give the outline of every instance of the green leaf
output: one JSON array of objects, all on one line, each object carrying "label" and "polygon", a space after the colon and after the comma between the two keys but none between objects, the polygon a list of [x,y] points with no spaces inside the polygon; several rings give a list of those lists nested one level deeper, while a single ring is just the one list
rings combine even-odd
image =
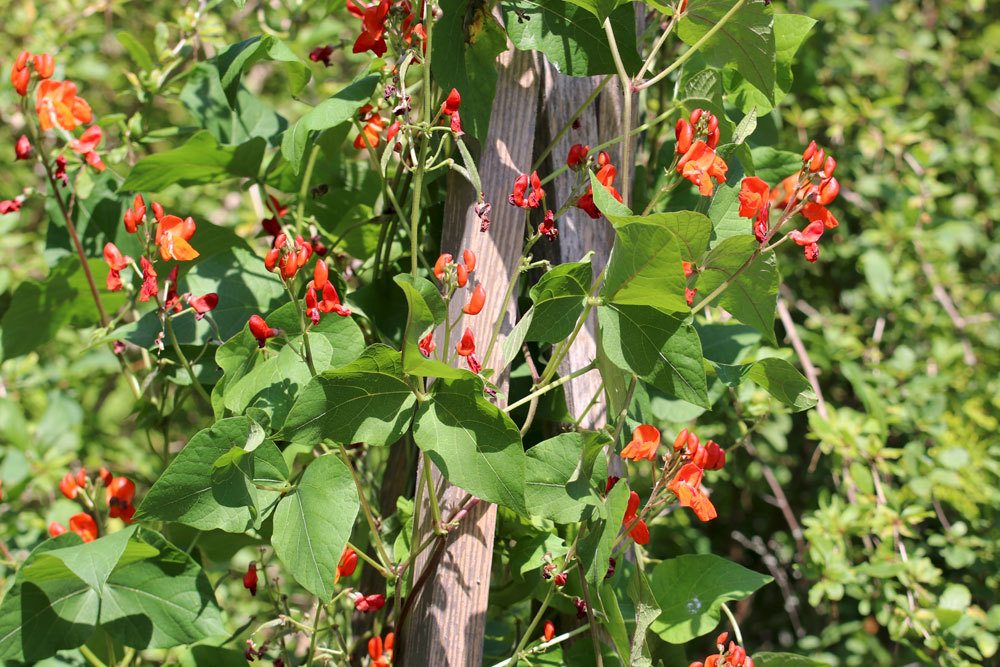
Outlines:
[{"label": "green leaf", "polygon": [[601,23],[613,13],[616,9],[622,5],[629,4],[627,0],[567,0],[571,3],[585,9],[597,17]]},{"label": "green leaf", "polygon": [[385,345],[376,344],[367,348],[358,359],[340,368],[318,375],[303,389],[286,419],[283,435],[293,442],[314,444],[325,439],[344,444],[363,442],[373,446],[385,446],[397,441],[408,427],[416,397],[404,379],[400,353]]},{"label": "green leaf", "polygon": [[635,627],[631,647],[632,661],[629,667],[652,667],[652,662],[649,645],[647,643],[647,632],[650,626],[659,616],[661,609],[652,591],[645,573],[642,569],[637,568],[634,576],[630,579],[628,591],[635,608]]},{"label": "green leaf", "polygon": [[773,251],[760,255],[743,268],[754,252],[759,248],[759,244],[751,234],[730,237],[712,249],[701,266],[697,283],[698,299],[706,297],[727,281],[731,281],[727,288],[711,302],[726,309],[739,321],[752,327],[761,333],[765,340],[775,344],[774,315],[780,278],[775,255]]},{"label": "green leaf", "polygon": [[633,372],[642,379],[672,396],[703,407],[709,407],[707,387],[700,340],[694,328],[675,315],[650,306],[608,304],[597,307],[602,349],[612,363],[619,368]]},{"label": "green leaf", "polygon": [[594,172],[589,172],[593,199],[595,204],[600,212],[610,219],[615,216],[631,216],[632,212],[629,208],[615,198],[607,188],[598,181]]},{"label": "green leaf", "polygon": [[579,540],[578,554],[588,582],[594,586],[600,586],[603,581],[609,565],[609,559],[621,528],[630,490],[626,484],[616,484],[603,503],[596,505],[597,512],[588,524],[587,533]]},{"label": "green leaf", "polygon": [[[507,32],[516,49],[541,51],[561,74],[576,77],[616,73],[616,67],[602,22],[591,12],[578,5],[560,0],[516,0],[502,5]],[[639,69],[641,62],[636,51],[635,14],[631,3],[616,9],[610,17],[617,44],[627,71],[633,73]]]},{"label": "green leaf", "polygon": [[[137,526],[130,526],[125,529],[100,538],[91,542],[52,550],[41,555],[31,566],[24,569],[25,579],[36,583],[71,576],[81,580],[100,595],[109,576],[119,563]],[[142,545],[148,550],[146,557],[156,556],[158,552],[147,545]],[[142,558],[133,554],[134,561]]]},{"label": "green leaf", "polygon": [[[775,82],[775,40],[772,28],[772,13],[763,3],[748,2],[743,4],[701,48],[701,53],[709,64],[718,67],[733,65],[743,77],[773,103]],[[723,18],[739,0],[691,0],[686,11],[677,28],[680,39],[689,45],[693,45],[721,22]]]},{"label": "green leaf", "polygon": [[764,653],[754,653],[753,658],[755,666],[766,667],[825,667],[828,663],[816,660],[795,654],[786,653],[782,653],[762,652]]},{"label": "green leaf", "polygon": [[787,361],[777,358],[766,358],[752,364],[747,374],[748,378],[763,388],[774,397],[780,401],[792,407],[796,412],[808,409],[817,404],[817,398],[808,380],[793,366]]},{"label": "green leaf", "polygon": [[128,51],[131,58],[138,65],[141,70],[149,71],[154,68],[154,63],[147,49],[132,35],[126,31],[117,31],[115,35],[120,44]]},{"label": "green leaf", "polygon": [[718,624],[721,604],[727,601],[743,599],[764,585],[772,581],[771,577],[754,572],[726,559],[710,554],[690,554],[663,561],[655,567],[651,575],[651,590],[662,611],[651,629],[667,642],[676,644],[683,643],[712,631]]},{"label": "green leaf", "polygon": [[[256,365],[252,370],[231,383],[227,382],[224,393],[225,408],[239,415],[250,407],[264,410],[270,419],[269,426],[275,430],[280,429],[300,391],[312,378],[312,374],[298,351],[302,343],[300,337],[295,347],[285,344],[278,354],[267,358],[264,363]],[[314,340],[310,336],[312,353],[330,355],[330,350],[325,339],[318,337]]]},{"label": "green leaf", "polygon": [[686,279],[683,272],[680,245],[669,227],[658,223],[666,214],[660,214],[655,221],[651,218],[629,218],[626,224],[616,224],[616,238],[607,269],[602,295],[605,301],[620,305],[642,305],[655,306],[668,311],[688,311],[688,306],[685,299]]},{"label": "green leaf", "polygon": [[606,479],[606,465],[602,457],[598,463],[598,455],[611,441],[605,434],[588,432],[584,433],[564,433],[539,443],[526,452],[527,458],[525,496],[532,515],[549,519],[557,523],[576,523],[586,518],[591,508],[604,502],[595,492],[595,487],[602,489]]},{"label": "green leaf", "polygon": [[524,340],[553,343],[563,340],[570,335],[583,311],[587,296],[589,295],[593,278],[592,266],[588,255],[585,261],[561,264],[546,272],[530,290],[530,296],[534,304]]},{"label": "green leaf", "polygon": [[196,434],[172,461],[143,499],[137,510],[136,519],[145,520],[175,521],[204,531],[218,529],[237,534],[259,526],[266,512],[280,496],[277,491],[261,489],[256,486],[279,487],[286,483],[288,472],[280,453],[272,442],[266,441],[251,452],[222,467],[215,467],[216,462],[235,448],[244,451],[254,429],[248,417],[235,417],[222,420]]},{"label": "green leaf", "polygon": [[255,178],[260,168],[267,141],[258,137],[237,146],[221,146],[211,132],[200,130],[180,147],[144,157],[132,169],[118,191],[160,192],[171,185],[191,186],[218,183],[234,178]]},{"label": "green leaf", "polygon": [[275,511],[272,544],[278,556],[298,583],[325,601],[330,600],[334,592],[334,575],[342,552],[349,538],[360,504],[350,470],[336,455],[328,454],[316,459],[307,467],[295,490],[280,501]]},{"label": "green leaf", "polygon": [[233,45],[229,47],[213,60],[218,71],[220,79],[230,105],[235,106],[237,92],[242,74],[254,64],[262,60],[267,60],[284,63],[286,77],[293,97],[298,95],[311,78],[311,71],[299,58],[292,49],[279,39],[271,35],[259,35]]},{"label": "green leaf", "polygon": [[185,84],[179,95],[179,99],[184,105],[200,127],[208,131],[222,144],[240,144],[256,137],[264,138],[273,147],[288,125],[287,120],[265,104],[261,97],[253,94],[242,85],[237,89],[235,105],[231,108],[224,93],[216,68],[206,63],[200,63],[185,77]]},{"label": "green leaf", "polygon": [[324,131],[351,120],[362,106],[369,101],[379,80],[378,76],[370,75],[353,82],[305,114],[282,135],[281,153],[296,173],[300,170],[311,133]]},{"label": "green leaf", "polygon": [[393,277],[396,284],[403,290],[408,306],[408,314],[402,351],[403,369],[405,373],[425,377],[435,377],[454,378],[463,377],[463,372],[437,360],[425,358],[419,349],[419,341],[436,327],[444,321],[447,315],[447,307],[437,287],[427,279],[420,277],[413,277],[408,274],[400,274]]},{"label": "green leaf", "polygon": [[[68,256],[58,262],[43,281],[25,281],[16,288],[0,323],[0,337],[3,359],[11,359],[31,352],[53,339],[60,330],[70,324],[77,327],[98,326],[98,312],[78,257]],[[103,285],[108,266],[103,261],[92,260],[87,263],[95,280],[99,282],[99,295],[107,313],[114,313],[125,301],[125,293],[108,293]]]},{"label": "green leaf", "polygon": [[414,422],[413,434],[415,442],[432,460],[449,482],[486,501],[493,502],[525,515],[525,481],[526,459],[518,429],[506,414],[483,396],[483,384],[480,378],[468,374],[466,379],[449,379],[435,381],[431,398],[420,404]]},{"label": "green leaf", "polygon": [[800,154],[775,149],[769,146],[760,146],[752,149],[751,153],[755,168],[756,175],[770,184],[772,188],[777,186],[783,179],[798,172],[802,164],[802,159]]},{"label": "green leaf", "polygon": [[437,34],[445,37],[433,41],[431,62],[434,79],[443,90],[457,89],[462,97],[461,117],[464,131],[480,141],[485,141],[498,79],[496,65],[496,57],[506,49],[506,35],[491,14],[490,5],[486,3],[469,4],[463,0],[442,0],[439,4],[443,14],[436,24]]}]

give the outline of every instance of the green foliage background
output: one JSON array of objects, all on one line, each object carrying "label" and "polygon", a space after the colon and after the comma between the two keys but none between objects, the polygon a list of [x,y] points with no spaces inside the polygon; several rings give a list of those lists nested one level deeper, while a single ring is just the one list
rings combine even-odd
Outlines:
[{"label": "green foliage background", "polygon": [[[818,264],[783,257],[784,299],[819,377],[827,411],[790,414],[762,390],[745,384],[703,416],[693,407],[702,437],[733,443],[743,437],[741,420],[767,415],[748,447],[734,454],[712,488],[721,519],[705,526],[680,513],[652,526],[651,554],[662,559],[692,552],[720,554],[778,579],[736,608],[750,652],[792,650],[833,665],[985,664],[997,654],[1000,614],[996,601],[1000,495],[998,269],[994,222],[1000,218],[1000,27],[986,2],[825,0],[785,4],[820,20],[798,54],[789,93],[774,112],[761,117],[749,143],[795,150],[813,137],[836,154],[843,191],[835,209],[842,225],[824,240]],[[17,560],[42,540],[49,520],[65,521],[76,507],[58,496],[56,485],[72,460],[127,473],[147,490],[160,471],[161,440],[146,440],[146,431],[171,432],[142,414],[130,419],[130,398],[113,380],[118,365],[107,349],[65,325],[44,346],[0,364],[0,537]],[[185,63],[188,52],[168,53],[193,22],[197,3],[110,3],[106,13],[83,1],[55,0],[45,3],[15,2],[6,7],[4,72],[17,49],[54,50],[68,77],[78,80],[106,130],[121,137],[118,157],[163,151],[193,134],[211,111],[188,108],[161,94],[164,86],[179,88],[197,80]],[[267,13],[266,19],[228,3],[211,2],[200,29],[200,48],[211,55],[240,36],[279,31],[301,57],[318,44],[349,44],[356,27],[327,17],[326,2]],[[13,289],[27,280],[43,280],[69,248],[41,207],[29,206],[19,215],[0,216],[0,316],[12,308]],[[509,654],[510,619],[525,609],[537,571],[518,567],[528,556],[504,545],[531,543],[536,531],[502,511],[493,593],[486,655],[499,659]],[[164,192],[163,201],[184,202],[193,216],[248,235],[259,221],[244,194],[221,186],[201,187],[194,198],[175,185]],[[254,552],[207,532],[200,544],[203,563],[213,577],[243,568]],[[289,98],[284,76],[249,76],[246,84],[254,96],[277,102],[275,112],[296,120],[305,108]],[[339,90],[362,59],[338,48],[333,69],[314,68],[317,101]],[[345,211],[363,207],[364,175],[337,164]],[[13,149],[3,152],[2,198],[11,198],[35,180],[12,161]],[[210,423],[210,415],[180,411],[169,416],[172,433],[194,433]],[[647,410],[670,433],[678,406],[651,395]],[[241,622],[238,582],[219,586],[220,605]],[[0,146],[13,146],[20,121],[15,113],[0,119]],[[265,112],[240,121],[279,132],[288,121]],[[225,143],[242,143],[239,125],[222,119],[215,130]],[[653,652],[668,664],[681,664],[680,649],[660,642]],[[711,638],[694,640],[688,660],[710,653]],[[0,109],[15,110],[14,92],[0,86]],[[348,239],[364,252],[372,241],[361,235]],[[787,349],[779,353],[798,366],[802,361]],[[0,576],[11,579],[10,562],[3,563]],[[110,22],[133,37],[106,31]],[[652,188],[656,174],[639,172]]]}]

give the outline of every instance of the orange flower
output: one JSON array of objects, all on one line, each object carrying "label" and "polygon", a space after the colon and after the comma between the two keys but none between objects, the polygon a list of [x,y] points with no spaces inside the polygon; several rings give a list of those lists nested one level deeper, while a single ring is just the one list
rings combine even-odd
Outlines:
[{"label": "orange flower", "polygon": [[770,192],[770,200],[771,204],[783,209],[796,194],[798,190],[799,174],[795,173],[783,179],[779,185]]},{"label": "orange flower", "polygon": [[805,204],[802,210],[802,214],[810,223],[817,222],[821,222],[826,229],[833,229],[838,227],[839,223],[835,216],[824,206],[810,202]]},{"label": "orange flower", "polygon": [[480,282],[475,287],[468,303],[463,308],[463,312],[470,315],[476,315],[481,312],[485,304],[486,294],[485,289]]},{"label": "orange flower", "polygon": [[60,481],[59,486],[61,493],[68,499],[72,500],[76,498],[79,487],[72,473],[67,472],[63,479]]},{"label": "orange flower", "polygon": [[693,144],[691,148],[678,162],[677,170],[683,177],[698,187],[701,195],[706,196],[712,196],[714,189],[713,178],[720,183],[725,182],[725,177],[728,167],[724,160],[716,154],[715,150],[703,141],[699,140]]},{"label": "orange flower", "polygon": [[770,198],[770,190],[768,184],[758,177],[752,176],[743,179],[741,185],[741,190],[738,196],[739,202],[739,215],[742,217],[753,219],[768,205]]},{"label": "orange flower", "polygon": [[336,569],[335,578],[335,585],[341,577],[349,577],[355,572],[358,561],[358,556],[354,549],[350,547],[345,547]]},{"label": "orange flower", "polygon": [[708,521],[717,517],[716,509],[700,487],[703,474],[703,469],[693,463],[683,465],[674,478],[668,485],[668,489],[676,495],[681,505],[692,509],[701,521]]},{"label": "orange flower", "polygon": [[106,489],[106,500],[111,518],[122,518],[126,523],[130,523],[135,511],[133,503],[136,488],[134,482],[124,477],[115,477]]},{"label": "orange flower", "polygon": [[95,520],[88,514],[83,511],[72,516],[69,520],[69,529],[78,534],[84,542],[89,542],[97,539],[98,530]]},{"label": "orange flower", "polygon": [[475,350],[475,342],[474,335],[471,329],[467,327],[464,332],[462,337],[456,345],[456,352],[459,356],[468,357],[474,354]]},{"label": "orange flower", "polygon": [[656,458],[656,454],[661,438],[659,430],[650,425],[644,424],[637,426],[633,433],[632,439],[623,449],[620,455],[623,458],[629,458],[637,461],[643,459],[647,459],[652,460]]},{"label": "orange flower", "polygon": [[106,286],[109,291],[117,291],[121,290],[123,286],[120,276],[120,271],[124,270],[128,265],[130,259],[122,254],[118,248],[112,243],[108,242],[105,246],[103,251],[105,260],[109,266],[109,273],[106,280]]},{"label": "orange flower", "polygon": [[10,78],[13,86],[20,96],[25,96],[30,82],[30,72],[27,65],[31,55],[29,51],[22,51],[19,55],[12,67]]},{"label": "orange flower", "polygon": [[630,493],[626,511],[623,517],[623,526],[628,528],[635,520],[635,524],[629,529],[629,535],[637,544],[644,545],[649,542],[650,536],[646,523],[640,519],[636,521],[640,500],[638,494],[634,491],[630,491]]},{"label": "orange flower", "polygon": [[418,348],[423,356],[429,358],[436,348],[436,343],[433,336],[433,330],[419,341]]},{"label": "orange flower", "polygon": [[380,637],[376,636],[371,638],[368,643],[368,650],[372,667],[388,667],[391,663],[393,653],[394,639],[394,633],[390,632],[386,635],[384,640]]},{"label": "orange flower", "polygon": [[86,162],[99,171],[104,171],[105,166],[96,149],[103,139],[103,134],[101,128],[96,125],[92,125],[81,135],[79,139],[75,139],[71,142],[70,146],[73,151],[84,156]]},{"label": "orange flower", "polygon": [[82,98],[77,96],[77,85],[70,81],[63,81],[43,80],[38,87],[36,102],[36,111],[39,117],[40,126],[43,131],[51,129],[57,125],[63,129],[69,131],[75,130],[78,126],[92,121],[93,115],[89,104]]},{"label": "orange flower", "polygon": [[354,147],[359,150],[364,150],[369,144],[373,149],[378,147],[381,139],[380,134],[385,126],[385,122],[378,113],[377,111],[372,111],[372,105],[367,105],[359,111],[362,120],[366,122],[361,132],[354,140]]},{"label": "orange flower", "polygon": [[165,261],[173,259],[180,261],[192,260],[201,255],[188,242],[196,230],[196,222],[190,217],[183,220],[174,215],[164,215],[158,221],[155,238],[156,243],[159,247],[161,258]]}]

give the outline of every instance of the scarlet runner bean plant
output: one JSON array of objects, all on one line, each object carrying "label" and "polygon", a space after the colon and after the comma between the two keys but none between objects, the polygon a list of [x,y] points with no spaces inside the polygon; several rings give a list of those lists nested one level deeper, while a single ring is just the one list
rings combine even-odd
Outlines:
[{"label": "scarlet runner bean plant", "polygon": [[[729,508],[712,500],[770,415],[811,409],[817,400],[807,379],[776,350],[775,309],[781,262],[819,261],[819,242],[836,243],[837,161],[820,146],[749,146],[759,116],[735,103],[760,98],[769,110],[786,93],[792,58],[814,22],[757,0],[678,0],[668,3],[520,2],[487,3],[348,2],[320,18],[338,28],[340,42],[300,49],[274,29],[227,46],[201,33],[245,3],[202,3],[156,58],[131,35],[120,38],[136,64],[129,112],[104,99],[102,122],[58,55],[23,53],[13,58],[10,79],[22,125],[15,157],[38,166],[33,189],[2,202],[3,215],[43,206],[64,256],[51,270],[82,297],[59,322],[83,327],[129,393],[130,436],[153,455],[131,475],[68,473],[57,488],[82,510],[48,528],[17,561],[0,609],[0,657],[29,662],[76,653],[92,664],[219,664],[236,659],[276,664],[422,664],[408,618],[437,579],[443,558],[481,504],[499,506],[488,629],[465,664],[680,664],[715,651],[692,665],[777,666],[811,661],[744,642],[736,606],[773,578],[697,548],[652,558],[650,548],[670,527],[727,521]],[[525,164],[510,164],[509,190],[487,192],[481,167],[496,146],[486,139],[499,106],[497,56],[523,50],[567,77],[590,77],[592,92]],[[470,249],[439,242],[446,190],[469,188],[468,223],[484,239],[514,239],[521,248],[508,278]],[[5,357],[34,353],[52,340],[58,327],[28,333],[41,307],[18,289],[2,320]],[[619,88],[615,135],[596,146],[569,142],[586,110]],[[773,407],[741,418],[737,437],[710,419],[713,404],[734,402],[745,383],[766,392]],[[180,99],[195,130],[158,134],[143,112],[159,95]],[[552,250],[587,225],[609,229],[614,243],[562,262]],[[296,98],[290,121],[249,92],[262,71]],[[574,414],[552,399],[595,370],[601,379],[588,406]],[[324,76],[348,55],[353,81],[329,95]],[[205,206],[196,188],[219,183],[238,185],[236,196]],[[432,470],[464,492],[459,503],[443,503]],[[572,366],[585,332],[596,332],[593,356]],[[49,279],[33,288],[54,299],[61,283]],[[657,401],[671,405],[666,419],[650,407]],[[268,26],[270,6],[259,5],[261,28]]]}]

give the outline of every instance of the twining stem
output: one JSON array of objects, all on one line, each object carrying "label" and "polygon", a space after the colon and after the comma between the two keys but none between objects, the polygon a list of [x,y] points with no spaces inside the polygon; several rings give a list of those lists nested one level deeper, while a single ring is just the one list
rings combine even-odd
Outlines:
[{"label": "twining stem", "polygon": [[348,542],[346,546],[354,550],[359,557],[378,571],[381,575],[387,579],[391,579],[392,575],[386,568],[364,552],[364,550]]},{"label": "twining stem", "polygon": [[428,494],[429,502],[431,509],[433,524],[433,532],[440,534],[444,532],[441,520],[441,514],[439,505],[431,474],[431,462],[428,455],[424,451],[422,466],[425,486]]},{"label": "twining stem", "polygon": [[670,74],[681,66],[704,46],[746,2],[746,0],[738,0],[726,14],[686,51],[664,70],[650,79],[636,85],[635,88],[637,91],[650,87]]},{"label": "twining stem", "polygon": [[364,513],[374,542],[385,570],[392,570],[391,566],[392,562],[388,555],[370,507],[367,496],[356,471],[343,445],[338,443],[339,452],[342,460],[348,468],[355,483],[360,503]]},{"label": "twining stem", "polygon": [[552,140],[542,151],[531,166],[533,172],[539,168],[544,160],[558,144],[575,122],[597,98],[601,92],[612,79],[612,75],[608,75],[599,83],[588,97],[572,115],[567,120]]},{"label": "twining stem", "polygon": [[311,634],[310,644],[304,665],[309,665],[313,664],[313,659],[315,655],[316,651],[319,634],[320,620],[321,613],[323,610],[320,600],[317,600],[313,616],[313,622],[314,630]]},{"label": "twining stem", "polygon": [[595,629],[597,626],[589,592],[587,581],[582,568],[576,568],[580,583],[589,623],[591,630],[590,635],[592,643],[597,667],[603,667],[603,657],[601,652],[600,645]]},{"label": "twining stem", "polygon": [[[604,22],[604,29],[609,42],[613,59],[622,88],[622,135],[627,138],[623,143],[621,169],[631,169],[631,143],[629,139],[632,120],[632,97],[633,89],[632,80],[625,68],[621,57],[609,17]],[[628,207],[631,184],[631,178],[624,178],[622,184],[622,203]]]},{"label": "twining stem", "polygon": [[649,54],[640,69],[633,79],[636,81],[643,79],[642,78],[652,65],[659,50],[663,45],[675,26],[680,16],[679,5],[683,3],[678,2],[673,9],[673,14],[668,24],[654,44]]},{"label": "twining stem", "polygon": [[514,667],[517,663],[521,653],[533,634],[536,627],[547,609],[555,587],[554,584],[549,586],[546,595],[541,604],[537,612],[525,630],[521,638],[510,659],[505,663],[506,667]]},{"label": "twining stem", "polygon": [[743,646],[743,640],[739,625],[738,624],[734,615],[725,603],[721,603],[721,607],[732,625],[737,642],[741,646]]},{"label": "twining stem", "polygon": [[[416,166],[413,189],[413,198],[411,210],[410,231],[411,274],[415,279],[418,274],[419,228],[423,182],[430,142],[430,133],[425,131],[421,140],[420,154]],[[433,25],[434,21],[430,2],[424,6],[427,13],[424,20],[426,47],[422,65],[423,88],[421,92],[423,100],[423,120],[430,125],[431,115],[431,66]]]},{"label": "twining stem", "polygon": [[317,375],[311,351],[305,320],[305,316],[299,300],[292,291],[288,281],[283,281],[285,288],[297,312],[303,339],[303,343],[304,359],[312,376]]},{"label": "twining stem", "polygon": [[309,156],[300,187],[296,212],[296,228],[298,233],[302,234],[304,229],[305,205],[309,187],[317,158],[321,147],[317,141],[312,148]]},{"label": "twining stem", "polygon": [[569,382],[578,377],[587,373],[596,368],[596,361],[595,361],[567,375],[561,377],[557,380],[541,387],[529,394],[506,407],[504,412],[510,412],[520,406],[560,386]]},{"label": "twining stem", "polygon": [[164,319],[165,328],[172,347],[175,353],[178,357],[183,367],[189,376],[193,388],[196,394],[210,407],[213,405],[210,397],[197,377],[190,363],[182,350],[174,330],[171,317],[168,314]]}]

